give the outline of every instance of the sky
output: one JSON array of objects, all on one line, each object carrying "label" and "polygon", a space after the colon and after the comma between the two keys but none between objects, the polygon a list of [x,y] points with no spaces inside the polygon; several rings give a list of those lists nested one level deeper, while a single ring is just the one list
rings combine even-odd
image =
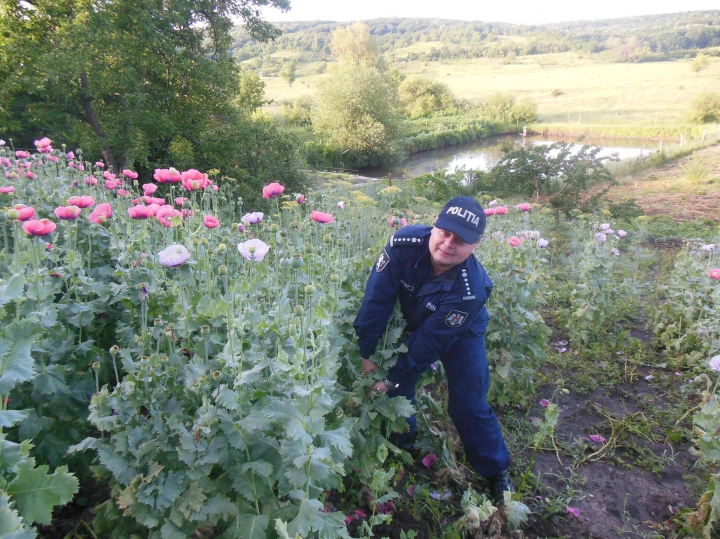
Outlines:
[{"label": "sky", "polygon": [[598,1],[576,0],[571,1],[525,0],[374,0],[291,0],[291,10],[287,14],[275,9],[263,9],[263,16],[272,22],[318,20],[343,22],[387,17],[416,18],[435,18],[491,22],[502,22],[520,24],[544,24],[558,22],[615,18],[642,15],[720,9],[719,0],[687,0],[680,2],[676,0],[606,0]]}]

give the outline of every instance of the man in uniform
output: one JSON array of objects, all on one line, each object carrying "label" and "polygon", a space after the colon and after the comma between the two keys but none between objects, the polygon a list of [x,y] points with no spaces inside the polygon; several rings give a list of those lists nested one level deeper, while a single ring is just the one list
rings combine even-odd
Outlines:
[{"label": "man in uniform", "polygon": [[[493,285],[487,273],[473,253],[482,238],[486,222],[484,210],[474,198],[462,196],[452,199],[443,207],[433,227],[414,225],[401,228],[382,251],[371,271],[362,305],[354,323],[363,364],[362,369],[366,375],[378,368],[369,358],[375,351],[378,340],[383,335],[398,296],[410,336],[406,342],[408,352],[399,356],[396,366],[389,372],[387,380],[376,383],[373,389],[387,393],[389,397],[404,396],[415,404],[415,388],[420,374],[438,360],[442,361],[447,377],[449,392],[449,413],[462,440],[468,461],[478,473],[488,479],[490,493],[496,505],[503,505],[503,492],[511,489],[507,471],[511,459],[497,419],[486,398],[489,387],[489,372],[484,339],[489,319],[486,307]],[[412,447],[417,421],[413,416],[408,419],[410,430],[396,439],[398,445],[406,450]]]}]

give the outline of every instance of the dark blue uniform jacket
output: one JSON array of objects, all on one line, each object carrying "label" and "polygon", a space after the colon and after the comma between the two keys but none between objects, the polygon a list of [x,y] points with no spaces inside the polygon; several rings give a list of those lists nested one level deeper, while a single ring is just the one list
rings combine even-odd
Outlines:
[{"label": "dark blue uniform jacket", "polygon": [[410,336],[406,342],[408,352],[399,356],[397,365],[390,374],[391,381],[398,382],[409,375],[423,372],[433,363],[442,358],[459,338],[484,338],[489,318],[485,305],[494,285],[479,261],[473,254],[464,262],[436,277],[432,276],[428,244],[432,228],[428,226],[413,225],[400,229],[382,251],[371,271],[362,305],[354,323],[362,358],[369,358],[375,351],[379,339],[384,335],[388,321],[398,296]]}]

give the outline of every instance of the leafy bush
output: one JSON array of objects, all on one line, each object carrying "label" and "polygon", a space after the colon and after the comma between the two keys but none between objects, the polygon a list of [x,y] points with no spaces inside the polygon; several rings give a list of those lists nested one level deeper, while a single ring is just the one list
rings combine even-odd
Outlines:
[{"label": "leafy bush", "polygon": [[711,123],[720,121],[720,93],[716,92],[707,92],[694,98],[691,105],[692,107],[687,120],[694,123]]},{"label": "leafy bush", "polygon": [[609,211],[614,219],[626,221],[634,219],[639,216],[644,215],[644,211],[642,207],[638,205],[635,199],[630,199],[616,203],[611,202],[609,205]]},{"label": "leafy bush", "polygon": [[485,119],[492,122],[505,123],[529,123],[537,120],[537,104],[528,98],[523,98],[518,103],[513,95],[507,94],[496,93],[483,101],[480,107],[482,113]]},{"label": "leafy bush", "polygon": [[411,78],[402,82],[399,87],[399,97],[405,108],[406,115],[411,118],[425,117],[431,115],[433,112],[440,111],[455,105],[455,99],[447,86],[439,82],[434,82],[428,79],[420,78]]}]

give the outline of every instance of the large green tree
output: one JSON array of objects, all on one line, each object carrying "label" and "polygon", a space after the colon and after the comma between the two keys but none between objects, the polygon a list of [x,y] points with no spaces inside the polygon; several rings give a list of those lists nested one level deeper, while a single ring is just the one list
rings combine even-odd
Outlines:
[{"label": "large green tree", "polygon": [[20,146],[30,146],[34,138],[44,135],[102,153],[108,164],[115,169],[130,165],[148,169],[167,159],[174,140],[176,149],[186,140],[195,145],[198,135],[234,118],[232,109],[240,84],[238,67],[228,53],[233,19],[242,19],[253,37],[265,41],[279,35],[279,31],[259,17],[259,6],[272,6],[284,10],[289,9],[289,0],[120,0],[101,2],[86,0],[0,0],[0,131]]}]

